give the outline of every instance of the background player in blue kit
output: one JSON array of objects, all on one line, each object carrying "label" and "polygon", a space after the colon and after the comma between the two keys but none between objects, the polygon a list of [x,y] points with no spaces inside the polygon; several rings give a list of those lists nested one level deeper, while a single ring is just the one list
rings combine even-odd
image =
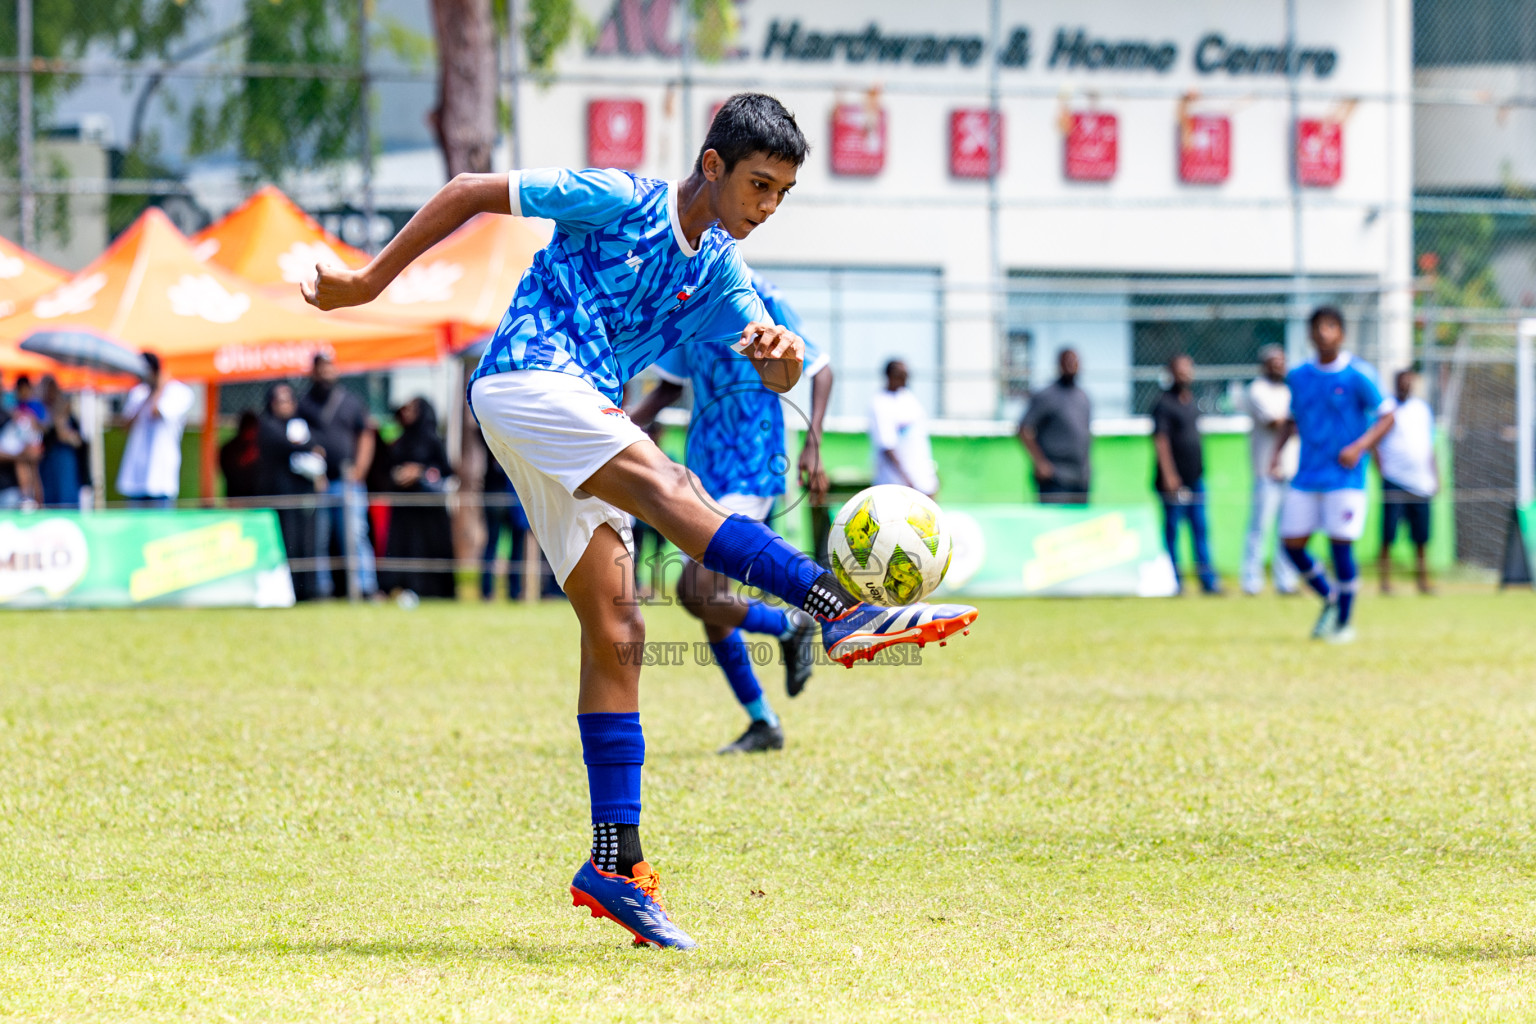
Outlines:
[{"label": "background player in blue kit", "polygon": [[786,392],[801,376],[803,343],[791,330],[771,323],[734,245],[772,215],[790,191],[808,147],[792,116],[771,96],[739,93],[717,112],[690,177],[678,183],[647,179],[621,171],[552,169],[458,176],[431,198],[368,265],[356,271],[319,267],[303,294],[322,310],[371,302],[415,258],[480,212],[547,217],[557,224],[551,243],[536,255],[469,383],[469,400],[492,454],[502,463],[582,627],[578,720],[588,774],[593,832],[592,856],[578,869],[570,889],[574,902],[629,929],[638,942],[686,948],[696,943],[669,919],[658,898],[658,877],[642,855],[638,830],[644,739],[638,714],[641,659],[630,656],[646,636],[633,588],[632,554],[626,542],[629,515],[639,516],[704,567],[763,590],[817,617],[829,656],[846,664],[897,643],[925,643],[965,631],[978,613],[960,605],[876,608],[861,604],[820,567],[761,523],[707,505],[695,478],[665,455],[619,408],[623,383],[680,343],[734,339],[769,388]]},{"label": "background player in blue kit", "polygon": [[[686,463],[708,494],[723,510],[766,522],[777,498],[785,492],[786,458],[782,399],[766,387],[748,360],[723,344],[678,346],[653,366],[662,381],[631,410],[631,418],[642,427],[682,395],[684,383],[693,382],[693,408],[686,446]],[[732,593],[728,579],[688,559],[677,586],[678,600],[703,624],[715,658],[750,719],[747,730],[718,753],[743,753],[782,749],[783,727],[759,685],[742,631],[778,637],[789,696],[798,696],[812,671],[814,623],[797,609],[782,609]],[[817,502],[828,489],[819,446],[834,376],[827,357],[805,341],[803,374],[812,381],[812,410],[799,462],[800,482]],[[753,272],[751,283],[776,323],[800,333],[800,319],[773,285]]]},{"label": "background player in blue kit", "polygon": [[[1277,470],[1280,451],[1293,432],[1301,437],[1299,467],[1281,508],[1280,532],[1287,555],[1324,603],[1312,636],[1334,642],[1351,642],[1355,635],[1350,620],[1358,579],[1351,544],[1362,536],[1366,508],[1365,481],[1368,452],[1393,426],[1392,402],[1384,400],[1372,376],[1343,349],[1345,333],[1342,314],[1333,307],[1319,307],[1310,316],[1309,328],[1317,359],[1291,370],[1286,380],[1291,391],[1291,420],[1280,428],[1270,472]],[[1331,586],[1322,569],[1305,550],[1311,534],[1323,532],[1329,536],[1336,583]]]}]

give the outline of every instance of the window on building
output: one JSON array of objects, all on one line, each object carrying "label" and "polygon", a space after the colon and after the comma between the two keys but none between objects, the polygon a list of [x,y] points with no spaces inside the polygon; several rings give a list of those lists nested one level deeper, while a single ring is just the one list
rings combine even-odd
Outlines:
[{"label": "window on building", "polygon": [[[1290,278],[1206,278],[1146,276],[1109,277],[1015,274],[1010,277],[1008,334],[999,386],[1006,413],[1015,414],[1024,406],[1023,392],[1037,390],[1055,380],[1058,354],[1066,347],[1076,350],[1080,359],[1079,383],[1092,399],[1096,420],[1147,414],[1167,382],[1165,366],[1173,355],[1187,354],[1196,362],[1196,398],[1206,414],[1241,413],[1240,391],[1255,374],[1259,350],[1273,343],[1284,347],[1292,364],[1311,355],[1304,325],[1294,312]],[[1374,361],[1379,335],[1375,313],[1376,296],[1366,281],[1323,284],[1314,280],[1317,290],[1308,293],[1303,309],[1326,303],[1340,307],[1346,316],[1350,349],[1368,362]]]},{"label": "window on building", "polygon": [[[942,279],[939,270],[873,269],[764,265],[756,269],[778,287],[802,318],[806,336],[830,356],[837,380],[828,414],[835,416],[864,416],[875,389],[884,386],[883,368],[889,359],[901,359],[908,365],[911,387],[931,416],[944,416],[942,349]],[[802,384],[790,398],[808,409],[809,395]]]}]

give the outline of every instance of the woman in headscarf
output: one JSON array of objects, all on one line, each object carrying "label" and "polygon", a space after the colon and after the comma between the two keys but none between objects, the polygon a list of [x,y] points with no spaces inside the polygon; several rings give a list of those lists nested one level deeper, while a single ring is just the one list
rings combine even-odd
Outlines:
[{"label": "woman in headscarf", "polygon": [[385,552],[386,559],[428,559],[441,561],[443,568],[379,571],[381,591],[409,590],[421,597],[455,598],[452,529],[443,493],[447,479],[454,475],[443,441],[438,434],[436,413],[425,399],[417,396],[398,409],[395,416],[403,431],[384,451],[390,484],[395,491],[416,496],[408,503],[396,504],[392,510]]},{"label": "woman in headscarf", "polygon": [[[315,545],[315,512],[313,506],[299,507],[293,499],[306,495],[313,498],[317,491],[316,480],[325,481],[324,450],[313,443],[308,423],[297,415],[297,400],[291,385],[277,382],[268,389],[263,412],[257,424],[257,446],[260,456],[261,491],[266,494],[291,499],[276,510],[289,561],[314,558]],[[312,569],[292,571],[296,599],[304,600],[314,596],[316,575]]]},{"label": "woman in headscarf", "polygon": [[73,411],[71,401],[52,375],[45,375],[40,382],[40,397],[44,408],[43,455],[39,467],[44,505],[74,508],[80,506],[82,485],[89,482],[89,446],[82,435],[80,424]]}]

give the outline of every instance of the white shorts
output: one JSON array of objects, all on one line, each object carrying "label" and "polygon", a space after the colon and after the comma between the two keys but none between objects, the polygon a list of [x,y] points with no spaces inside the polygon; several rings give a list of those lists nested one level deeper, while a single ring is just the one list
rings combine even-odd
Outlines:
[{"label": "white shorts", "polygon": [[[765,522],[771,513],[776,500],[774,496],[762,496],[731,493],[718,498],[705,494],[700,494],[709,507],[726,515],[739,514],[759,522]],[[684,552],[680,552],[684,566],[693,560]]]},{"label": "white shorts", "polygon": [[606,463],[633,444],[650,440],[616,405],[580,377],[549,370],[516,370],[478,378],[470,387],[470,404],[492,455],[500,462],[521,502],[535,536],[562,587],[585,552],[596,530],[606,522],[624,539],[633,557],[631,516],[581,490],[581,485]]},{"label": "white shorts", "polygon": [[1280,512],[1279,535],[1284,539],[1308,537],[1315,533],[1324,533],[1331,539],[1345,541],[1358,541],[1363,534],[1366,508],[1366,491],[1359,489],[1347,489],[1322,492],[1303,491],[1292,488],[1286,492]]}]

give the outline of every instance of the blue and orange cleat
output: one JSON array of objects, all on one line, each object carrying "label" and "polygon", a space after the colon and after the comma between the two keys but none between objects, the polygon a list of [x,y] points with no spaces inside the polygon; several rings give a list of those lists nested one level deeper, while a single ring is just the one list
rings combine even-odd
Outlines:
[{"label": "blue and orange cleat", "polygon": [[683,949],[694,949],[698,944],[669,919],[659,897],[659,877],[646,861],[635,864],[632,877],[602,871],[589,859],[578,870],[570,886],[574,906],[589,908],[593,917],[613,920],[633,934],[634,944]]},{"label": "blue and orange cleat", "polygon": [[848,667],[860,660],[872,660],[877,652],[898,644],[915,643],[921,647],[935,640],[942,646],[956,633],[968,634],[970,625],[979,614],[977,609],[962,605],[932,605],[921,603],[891,607],[882,607],[862,603],[849,609],[836,619],[821,619],[823,643],[830,658]]}]

